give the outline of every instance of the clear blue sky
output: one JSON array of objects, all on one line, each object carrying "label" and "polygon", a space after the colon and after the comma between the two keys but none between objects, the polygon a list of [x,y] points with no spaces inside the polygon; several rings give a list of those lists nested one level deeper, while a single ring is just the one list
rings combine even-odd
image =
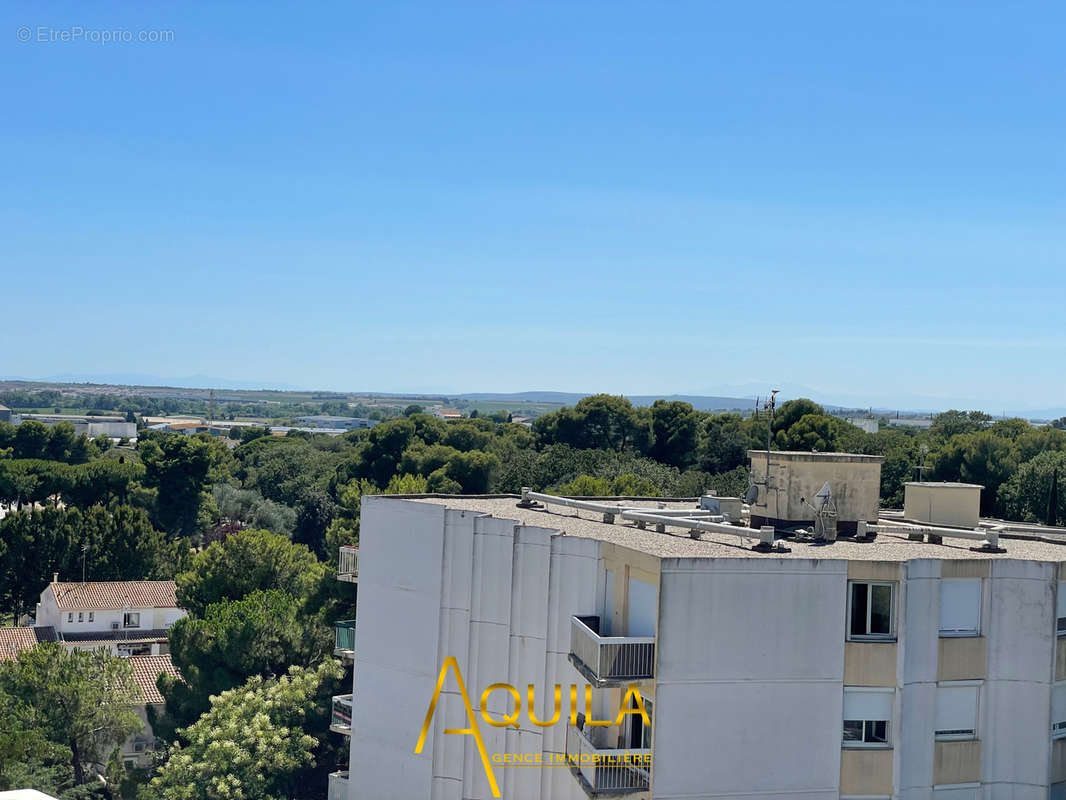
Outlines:
[{"label": "clear blue sky", "polygon": [[[803,384],[824,394],[895,405],[916,398],[972,399],[991,409],[1060,405],[1066,400],[1066,5],[1059,2],[663,2],[420,4],[378,0],[332,4],[7,2],[0,13],[3,175],[0,211],[4,377],[102,374],[203,375],[322,388],[444,392],[542,390],[717,394],[740,385]],[[171,43],[40,42],[75,28],[173,31]]]}]

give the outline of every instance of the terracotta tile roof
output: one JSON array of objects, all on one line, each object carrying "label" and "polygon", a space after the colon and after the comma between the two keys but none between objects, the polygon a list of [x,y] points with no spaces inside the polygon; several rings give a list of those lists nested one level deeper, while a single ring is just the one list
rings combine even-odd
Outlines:
[{"label": "terracotta tile roof", "polygon": [[135,609],[164,608],[177,607],[176,596],[176,584],[172,581],[111,581],[107,582],[52,582],[49,587],[54,593],[59,610],[63,611],[78,610],[120,610],[127,607]]},{"label": "terracotta tile roof", "polygon": [[11,660],[17,657],[19,653],[31,649],[41,642],[53,642],[57,640],[55,629],[49,625],[40,627],[22,627],[0,628],[0,660]]},{"label": "terracotta tile roof", "polygon": [[157,687],[156,682],[159,675],[165,673],[180,680],[182,677],[172,662],[170,654],[151,656],[132,656],[127,659],[133,671],[134,680],[143,692],[146,704],[164,704],[164,699]]}]

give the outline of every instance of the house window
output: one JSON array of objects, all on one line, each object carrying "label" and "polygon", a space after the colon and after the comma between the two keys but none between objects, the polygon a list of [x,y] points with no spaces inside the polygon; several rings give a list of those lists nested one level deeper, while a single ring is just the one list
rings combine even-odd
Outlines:
[{"label": "house window", "polygon": [[84,621],[84,612],[78,612],[78,622],[81,623]]},{"label": "house window", "polygon": [[73,621],[73,612],[69,612],[68,615],[68,623],[72,623]]},{"label": "house window", "polygon": [[123,616],[123,627],[128,628],[132,628],[139,627],[139,619],[140,615],[139,612],[126,612]]},{"label": "house window", "polygon": [[1066,636],[1066,581],[1059,581],[1056,601],[1057,609],[1057,623],[1056,627],[1058,636]]},{"label": "house window", "polygon": [[847,748],[860,747],[874,748],[878,747],[885,748],[890,746],[890,728],[894,690],[859,687],[845,687],[843,707],[843,729],[842,746]]},{"label": "house window", "polygon": [[981,578],[964,578],[962,579],[941,579],[940,584],[940,636],[978,636],[979,628],[981,597]]},{"label": "house window", "polygon": [[894,597],[896,584],[885,582],[849,582],[848,634],[850,639],[887,640],[894,638]]},{"label": "house window", "polygon": [[1052,735],[1055,739],[1066,737],[1066,683],[1053,686],[1052,693]]},{"label": "house window", "polygon": [[939,740],[960,740],[976,738],[976,729],[978,713],[979,684],[971,682],[940,683],[936,689],[935,712],[935,738]]},{"label": "house window", "polygon": [[88,611],[88,621],[93,623],[94,619],[94,612],[90,611],[89,613]]}]

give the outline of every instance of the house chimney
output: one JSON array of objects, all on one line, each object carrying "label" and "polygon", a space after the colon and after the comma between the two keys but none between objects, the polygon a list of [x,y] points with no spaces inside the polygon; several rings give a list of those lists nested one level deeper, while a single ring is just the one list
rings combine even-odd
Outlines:
[{"label": "house chimney", "polygon": [[59,573],[54,571],[53,576],[53,583],[57,583],[58,581]]}]

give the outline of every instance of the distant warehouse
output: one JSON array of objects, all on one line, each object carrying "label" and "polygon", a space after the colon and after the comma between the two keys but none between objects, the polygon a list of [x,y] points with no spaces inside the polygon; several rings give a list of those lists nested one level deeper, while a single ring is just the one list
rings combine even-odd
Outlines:
[{"label": "distant warehouse", "polygon": [[25,421],[36,420],[50,427],[65,422],[72,425],[78,434],[85,433],[88,437],[107,436],[113,438],[126,438],[133,439],[137,437],[136,422],[127,422],[124,416],[115,416],[66,415],[62,414],[24,414],[12,413],[10,417],[11,424],[18,425]]},{"label": "distant warehouse", "polygon": [[370,428],[377,424],[376,420],[366,418],[324,415],[313,415],[295,418],[296,425],[306,427],[350,430]]}]

